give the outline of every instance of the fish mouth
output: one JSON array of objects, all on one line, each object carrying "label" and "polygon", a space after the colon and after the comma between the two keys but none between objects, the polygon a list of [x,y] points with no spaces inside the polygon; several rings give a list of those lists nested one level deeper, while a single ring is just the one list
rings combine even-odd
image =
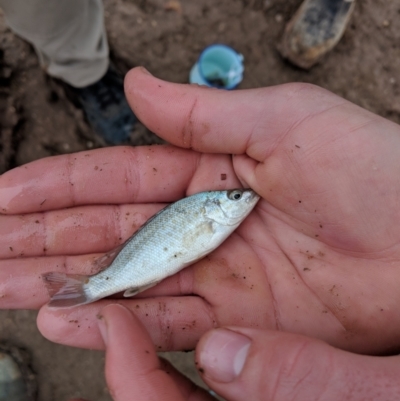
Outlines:
[{"label": "fish mouth", "polygon": [[260,197],[254,190],[250,189],[247,189],[245,190],[247,194],[246,201],[246,203],[252,204],[256,202],[260,199]]}]

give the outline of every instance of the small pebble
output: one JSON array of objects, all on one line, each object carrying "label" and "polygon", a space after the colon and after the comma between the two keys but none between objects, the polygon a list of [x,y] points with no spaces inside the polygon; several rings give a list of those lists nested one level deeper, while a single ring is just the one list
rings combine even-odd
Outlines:
[{"label": "small pebble", "polygon": [[31,399],[28,395],[26,386],[20,370],[17,364],[10,355],[0,352],[0,400],[14,401],[27,400]]}]

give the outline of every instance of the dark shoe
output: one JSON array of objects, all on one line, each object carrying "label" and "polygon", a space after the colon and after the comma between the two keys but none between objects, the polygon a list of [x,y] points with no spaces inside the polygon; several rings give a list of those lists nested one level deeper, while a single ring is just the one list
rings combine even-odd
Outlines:
[{"label": "dark shoe", "polygon": [[93,84],[82,88],[76,88],[70,87],[77,97],[83,109],[89,123],[95,132],[105,140],[109,144],[117,145],[126,142],[129,138],[137,119],[130,108],[126,100],[123,87],[123,78],[113,67],[109,67],[106,73],[100,80]]},{"label": "dark shoe", "polygon": [[355,0],[305,0],[296,13],[286,26],[282,41],[279,49],[282,55],[294,64],[305,69],[309,69],[337,44],[344,32],[352,12],[354,8]]},{"label": "dark shoe", "polygon": [[36,398],[36,391],[37,391],[35,378],[29,367],[29,359],[26,353],[18,348],[2,344],[0,347],[0,401],[34,401]]}]

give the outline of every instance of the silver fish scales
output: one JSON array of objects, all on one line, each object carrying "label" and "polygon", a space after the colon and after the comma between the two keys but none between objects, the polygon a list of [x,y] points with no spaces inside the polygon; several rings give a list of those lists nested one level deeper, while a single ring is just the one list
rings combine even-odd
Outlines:
[{"label": "silver fish scales", "polygon": [[111,265],[93,276],[66,275],[62,273],[52,272],[44,274],[43,278],[51,298],[49,305],[55,307],[68,307],[92,302],[121,291],[125,291],[124,296],[132,296],[153,286],[165,278],[174,274],[213,251],[235,230],[255,206],[260,196],[250,189],[236,189],[227,191],[213,191],[203,192],[187,197],[168,206],[151,218],[127,241],[114,251],[106,255],[105,260],[109,260]]}]

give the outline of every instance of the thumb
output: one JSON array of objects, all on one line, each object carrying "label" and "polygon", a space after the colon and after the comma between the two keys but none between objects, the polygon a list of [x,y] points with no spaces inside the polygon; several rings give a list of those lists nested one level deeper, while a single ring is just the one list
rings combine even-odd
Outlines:
[{"label": "thumb", "polygon": [[215,391],[230,401],[249,400],[255,401],[260,400],[284,401],[288,400],[321,401],[334,401],[341,400],[361,401],[400,400],[400,357],[374,357],[358,355],[336,349],[318,340],[293,334],[237,328],[212,330],[202,337],[196,349],[197,366],[205,382]]},{"label": "thumb", "polygon": [[155,78],[142,67],[136,67],[125,76],[125,91],[127,99],[135,114],[149,129],[170,143],[177,146],[207,153],[249,154],[253,158],[263,160],[268,147],[275,148],[281,137],[287,134],[292,128],[312,115],[321,113],[325,110],[345,102],[348,107],[356,107],[323,89],[306,84],[287,84],[274,87],[235,91],[227,91],[191,85],[172,83]]}]

